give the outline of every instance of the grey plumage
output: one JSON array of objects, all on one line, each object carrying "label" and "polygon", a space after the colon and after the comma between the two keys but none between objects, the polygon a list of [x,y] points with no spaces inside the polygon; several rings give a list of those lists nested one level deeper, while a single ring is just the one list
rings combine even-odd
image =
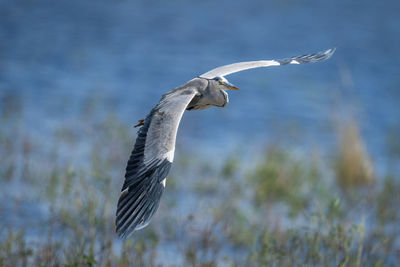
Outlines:
[{"label": "grey plumage", "polygon": [[122,190],[121,196],[118,202],[116,222],[117,232],[120,236],[125,237],[129,235],[132,231],[143,228],[148,224],[158,207],[161,196],[164,189],[163,181],[166,177],[170,169],[172,162],[173,152],[175,145],[176,132],[182,115],[185,108],[194,95],[194,90],[189,89],[187,94],[182,94],[178,95],[173,91],[163,96],[158,105],[154,108],[146,118],[143,125],[139,130],[134,148],[126,168],[125,180]]},{"label": "grey plumage", "polygon": [[213,69],[199,76],[206,78],[211,78],[219,76],[225,76],[237,72],[250,69],[262,67],[277,66],[289,64],[300,64],[316,62],[324,60],[330,58],[333,54],[336,48],[332,48],[325,51],[312,54],[305,55],[294,57],[282,59],[274,60],[265,60],[255,61],[241,62],[223,66]]},{"label": "grey plumage", "polygon": [[323,52],[277,60],[268,60],[243,62],[222,66],[207,72],[192,80],[163,95],[160,101],[151,111],[147,117],[139,122],[140,129],[130,158],[127,163],[125,179],[117,206],[116,221],[116,229],[118,236],[127,237],[134,231],[145,227],[150,221],[157,209],[165,186],[165,182],[173,161],[176,136],[180,120],[185,110],[201,110],[212,106],[223,107],[229,102],[228,95],[224,90],[239,90],[224,78],[225,75],[253,68],[293,64],[301,64],[321,61],[327,59],[333,54],[335,49],[330,49]]}]

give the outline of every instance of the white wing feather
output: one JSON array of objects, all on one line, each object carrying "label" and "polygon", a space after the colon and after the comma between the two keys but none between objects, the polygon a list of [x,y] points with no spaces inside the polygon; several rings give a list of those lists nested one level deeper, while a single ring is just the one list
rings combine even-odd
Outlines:
[{"label": "white wing feather", "polygon": [[199,76],[208,79],[212,79],[218,76],[225,76],[234,73],[250,69],[264,67],[285,65],[288,64],[302,64],[316,62],[320,61],[325,60],[331,57],[335,50],[335,48],[332,48],[325,51],[312,54],[309,54],[295,57],[273,60],[264,60],[254,61],[242,62],[221,66],[211,70]]}]

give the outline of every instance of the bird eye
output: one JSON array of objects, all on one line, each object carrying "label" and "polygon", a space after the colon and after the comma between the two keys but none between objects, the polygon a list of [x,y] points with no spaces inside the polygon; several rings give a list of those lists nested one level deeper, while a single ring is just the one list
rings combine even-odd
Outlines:
[{"label": "bird eye", "polygon": [[221,80],[218,80],[219,84],[222,85],[225,83]]}]

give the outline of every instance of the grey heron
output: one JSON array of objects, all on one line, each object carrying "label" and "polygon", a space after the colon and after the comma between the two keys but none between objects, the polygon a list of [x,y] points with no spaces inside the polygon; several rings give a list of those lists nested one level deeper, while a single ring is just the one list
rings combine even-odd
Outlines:
[{"label": "grey heron", "polygon": [[254,68],[292,64],[300,64],[316,62],[328,59],[336,50],[333,48],[322,52],[277,60],[266,60],[243,62],[236,63],[215,68],[195,78],[163,95],[160,101],[151,111],[144,120],[140,120],[137,126],[141,126],[132,152],[127,164],[125,177],[117,207],[116,218],[116,230],[118,235],[122,237],[128,237],[133,231],[141,229],[148,225],[157,209],[166,184],[166,178],[169,172],[174,158],[175,142],[179,124],[185,110],[202,110],[212,106],[225,107],[228,102],[228,95],[224,90],[238,90],[238,88],[231,84],[224,76],[241,71]]}]

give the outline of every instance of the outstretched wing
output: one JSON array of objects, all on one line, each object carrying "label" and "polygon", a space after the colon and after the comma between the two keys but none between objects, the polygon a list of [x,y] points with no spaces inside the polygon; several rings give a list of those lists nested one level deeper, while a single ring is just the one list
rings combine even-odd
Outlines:
[{"label": "outstretched wing", "polygon": [[164,95],[158,104],[152,110],[144,121],[143,126],[139,129],[138,134],[134,148],[126,168],[125,180],[123,185],[118,203],[116,217],[116,230],[118,235],[122,237],[126,237],[134,231],[142,228],[147,225],[158,208],[159,202],[165,186],[165,179],[169,172],[174,156],[175,142],[178,126],[184,111],[197,92],[194,88],[188,88],[180,90],[174,90]]},{"label": "outstretched wing", "polygon": [[289,64],[300,64],[316,62],[328,59],[330,57],[331,57],[335,50],[335,48],[332,48],[325,51],[312,54],[305,55],[294,57],[282,59],[274,60],[266,60],[254,61],[242,62],[221,66],[217,68],[211,70],[199,76],[208,79],[212,79],[218,76],[224,76],[241,71],[250,69],[255,68],[273,66],[277,66]]}]

